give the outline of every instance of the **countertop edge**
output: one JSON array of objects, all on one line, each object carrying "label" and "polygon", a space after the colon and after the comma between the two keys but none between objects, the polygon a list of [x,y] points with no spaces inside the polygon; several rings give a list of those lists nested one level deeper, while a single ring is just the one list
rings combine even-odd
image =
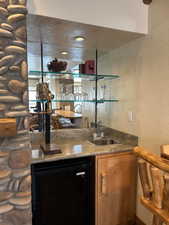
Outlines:
[{"label": "countertop edge", "polygon": [[41,156],[44,158],[36,158],[32,159],[31,164],[32,165],[45,162],[51,162],[55,161],[68,159],[79,158],[85,157],[92,156],[111,154],[121,153],[132,152],[133,146],[129,146],[122,145],[121,147],[123,146],[123,149],[120,149],[120,146],[118,151],[118,149],[114,149],[102,151],[85,152],[81,153],[76,153],[74,154],[72,153],[68,155],[57,154],[49,155],[45,155]]}]

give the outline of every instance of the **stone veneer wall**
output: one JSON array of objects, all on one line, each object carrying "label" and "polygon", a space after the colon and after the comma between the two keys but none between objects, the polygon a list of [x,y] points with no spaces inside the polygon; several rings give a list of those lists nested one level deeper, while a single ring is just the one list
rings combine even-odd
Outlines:
[{"label": "stone veneer wall", "polygon": [[28,132],[27,120],[26,116],[28,115],[27,110],[28,99],[27,98],[27,62],[26,37],[27,39],[26,30],[26,16],[27,12],[26,5],[26,0],[0,0],[0,118],[13,117],[17,119],[17,134],[15,137],[5,138],[0,137],[0,225],[31,225],[31,187],[30,164],[31,159],[30,150],[30,142]]}]

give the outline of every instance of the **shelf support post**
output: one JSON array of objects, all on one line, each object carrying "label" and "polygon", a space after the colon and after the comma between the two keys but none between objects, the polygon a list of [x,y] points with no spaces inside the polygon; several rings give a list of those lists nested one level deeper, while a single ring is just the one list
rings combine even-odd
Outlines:
[{"label": "shelf support post", "polygon": [[98,98],[98,51],[96,48],[96,66],[95,64],[96,69],[95,84],[95,128],[97,128],[97,124],[98,112],[98,100],[97,102]]}]

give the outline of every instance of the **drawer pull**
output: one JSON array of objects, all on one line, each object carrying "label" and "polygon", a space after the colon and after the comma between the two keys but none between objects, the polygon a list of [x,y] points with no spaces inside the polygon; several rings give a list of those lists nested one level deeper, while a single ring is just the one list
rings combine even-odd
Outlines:
[{"label": "drawer pull", "polygon": [[107,174],[103,173],[101,175],[101,192],[102,194],[106,194],[106,175]]}]

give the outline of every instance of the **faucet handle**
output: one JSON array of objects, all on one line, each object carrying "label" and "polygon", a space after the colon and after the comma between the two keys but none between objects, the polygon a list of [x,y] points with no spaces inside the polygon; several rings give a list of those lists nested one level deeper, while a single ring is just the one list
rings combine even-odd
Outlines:
[{"label": "faucet handle", "polygon": [[102,121],[101,120],[97,122],[97,125],[102,126]]}]

